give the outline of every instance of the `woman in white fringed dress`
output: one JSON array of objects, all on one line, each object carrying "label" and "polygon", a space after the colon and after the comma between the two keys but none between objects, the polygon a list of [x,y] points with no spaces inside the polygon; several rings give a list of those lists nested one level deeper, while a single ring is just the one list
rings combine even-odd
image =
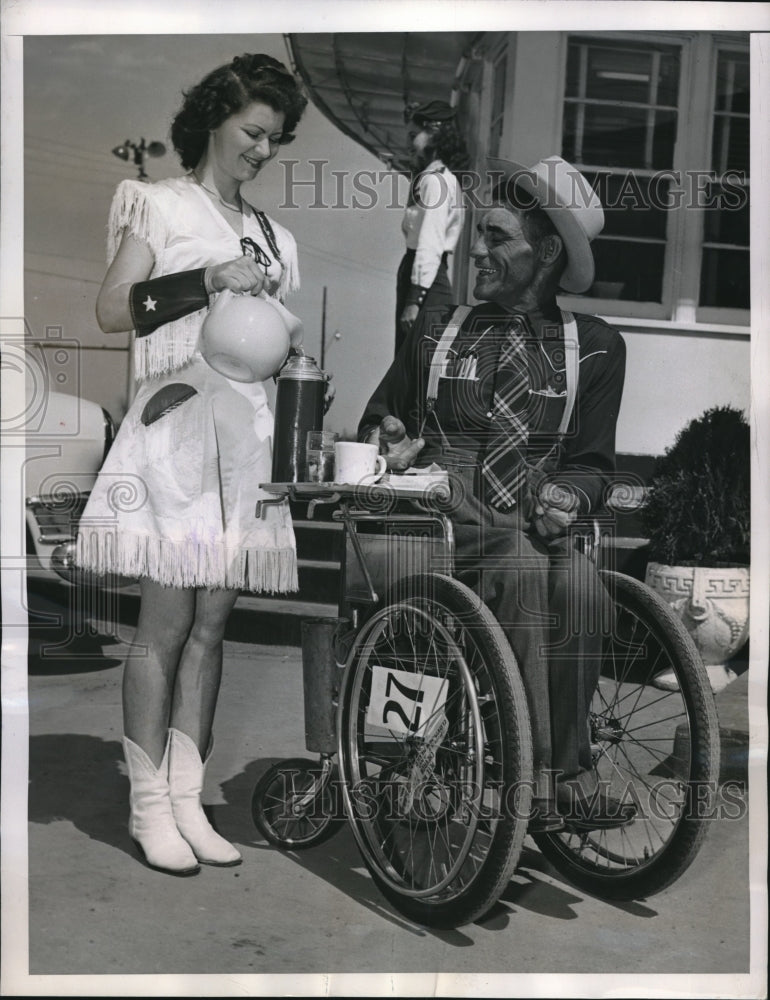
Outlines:
[{"label": "woman in white fringed dress", "polygon": [[299,286],[296,245],[292,234],[242,199],[240,185],[253,179],[291,135],[307,103],[294,77],[280,62],[264,55],[244,55],[213,71],[187,93],[172,126],[172,140],[187,174],[151,184],[126,180],[120,184],[112,204],[108,229],[108,270],[97,300],[97,318],[104,332],[134,331],[135,374],[140,384],[83,514],[78,539],[78,562],[85,570],[138,577],[141,590],[140,614],[123,681],[124,748],[131,785],[129,831],[150,866],[177,875],[196,874],[200,863],[229,866],[241,862],[240,852],[212,829],[202,809],[200,799],[221,678],[223,630],[240,590],[283,592],[297,589],[296,551],[288,506],[269,506],[264,519],[254,517],[261,483],[270,479],[273,420],[263,384],[232,382],[209,367],[198,350],[198,335],[210,305],[221,291],[283,298]]}]

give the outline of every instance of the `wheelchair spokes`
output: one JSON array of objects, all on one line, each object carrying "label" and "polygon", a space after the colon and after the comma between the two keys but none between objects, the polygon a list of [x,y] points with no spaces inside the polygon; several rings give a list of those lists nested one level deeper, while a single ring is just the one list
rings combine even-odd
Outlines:
[{"label": "wheelchair spokes", "polygon": [[[531,773],[528,721],[512,717],[509,666],[517,672],[508,646],[496,647],[485,622],[481,623],[468,590],[450,578],[434,577],[428,589],[422,576],[411,590],[401,590],[397,601],[371,617],[350,656],[342,698],[340,721],[340,764],[348,813],[362,854],[379,887],[403,913],[437,926],[455,926],[487,908],[499,894],[514,868],[526,826],[528,800],[520,817],[509,817],[506,793],[519,776],[526,782]],[[507,657],[506,668],[495,657]]]},{"label": "wheelchair spokes", "polygon": [[[456,879],[469,854],[478,821],[478,802],[473,790],[483,787],[482,729],[479,711],[465,689],[473,682],[459,649],[440,624],[415,607],[400,606],[375,618],[360,648],[355,679],[351,689],[350,724],[347,736],[351,767],[351,805],[365,849],[396,890],[415,896],[441,894]],[[439,707],[434,701],[422,712],[427,679],[446,681],[446,694]],[[386,672],[386,694],[394,694],[401,677],[399,697],[375,706],[373,683],[377,670]],[[408,724],[406,732],[388,728],[392,722]],[[382,755],[389,760],[387,767],[379,763]],[[415,712],[405,715],[411,700]]]},{"label": "wheelchair spokes", "polygon": [[[637,814],[630,824],[609,830],[582,832],[573,829],[537,838],[542,850],[570,880],[598,894],[623,900],[658,891],[672,882],[692,861],[704,835],[718,775],[719,759],[715,711],[705,671],[686,631],[667,606],[638,581],[617,574],[603,573],[615,599],[616,621],[612,636],[607,640],[600,682],[594,696],[590,719],[594,765],[600,786],[619,801],[636,805]],[[662,691],[652,683],[659,672],[672,670],[680,681],[677,691]]]}]

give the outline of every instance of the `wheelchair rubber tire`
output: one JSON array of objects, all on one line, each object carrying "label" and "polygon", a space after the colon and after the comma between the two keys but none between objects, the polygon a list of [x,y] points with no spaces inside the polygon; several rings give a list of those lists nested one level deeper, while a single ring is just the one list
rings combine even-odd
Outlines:
[{"label": "wheelchair rubber tire", "polygon": [[[320,763],[302,758],[290,758],[271,766],[261,777],[255,786],[251,805],[253,821],[264,838],[270,843],[283,849],[297,850],[307,848],[325,842],[340,829],[343,819],[332,789],[328,785],[324,790],[322,800],[316,803],[308,816],[296,818],[286,814],[289,809],[289,797],[292,791],[304,791],[321,772]],[[332,782],[336,789],[333,775]]]},{"label": "wheelchair rubber tire", "polygon": [[[612,636],[605,644],[601,680],[591,709],[598,711],[599,732],[610,737],[605,751],[607,765],[614,753],[615,764],[644,795],[640,796],[644,810],[627,826],[615,831],[593,831],[590,835],[567,832],[535,835],[536,844],[555,868],[573,884],[598,897],[619,901],[644,898],[668,888],[692,863],[713,820],[718,790],[720,755],[718,718],[707,673],[691,637],[670,606],[642,582],[612,571],[600,571],[600,576],[615,602],[616,620]],[[655,688],[650,681],[666,669],[675,671],[680,690],[668,693]],[[663,809],[664,798],[658,792],[666,786],[681,785],[682,802]],[[632,647],[643,651],[642,657],[629,657]],[[625,655],[625,668],[618,677],[618,666]],[[602,777],[602,757],[596,771]]]},{"label": "wheelchair rubber tire", "polygon": [[[365,863],[376,885],[397,911],[415,922],[438,928],[454,928],[481,918],[501,896],[518,862],[527,827],[531,797],[532,743],[525,691],[514,656],[500,626],[472,590],[448,576],[420,574],[400,581],[362,630],[351,649],[341,689],[338,727],[339,757],[346,812]],[[414,778],[396,740],[390,746],[394,761],[372,765],[366,755],[384,754],[383,745],[365,734],[375,668],[386,662],[398,663],[398,647],[388,653],[387,629],[403,644],[413,641],[413,654],[399,664],[422,679],[431,669],[448,677],[444,719],[452,719],[435,754],[434,765],[435,788],[442,784],[445,812],[418,820],[410,813],[395,820],[379,811],[374,819],[359,815],[352,791],[356,782],[384,803],[391,785],[412,786]],[[475,746],[476,733],[484,753],[468,754],[470,780],[461,781],[462,747]],[[422,662],[418,639],[408,633],[410,620],[414,628],[432,629],[424,640],[425,649],[435,648]],[[479,787],[479,800],[471,810],[462,802],[463,789]],[[436,892],[430,885],[416,883],[423,874],[416,871],[427,854],[427,883],[435,869]],[[518,796],[515,809],[507,808],[510,788]],[[447,857],[436,861],[432,852],[446,849]],[[461,867],[444,885],[438,873],[449,879],[454,865]],[[449,850],[455,836],[461,843],[454,854]],[[477,804],[482,798],[492,805],[485,809]],[[432,668],[426,667],[430,654],[436,658]]]}]

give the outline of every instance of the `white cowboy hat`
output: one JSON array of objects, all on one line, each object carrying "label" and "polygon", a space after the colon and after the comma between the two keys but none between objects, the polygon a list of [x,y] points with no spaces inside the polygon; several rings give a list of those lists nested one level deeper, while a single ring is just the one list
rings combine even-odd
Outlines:
[{"label": "white cowboy hat", "polygon": [[488,157],[487,162],[496,180],[515,180],[516,186],[533,200],[521,199],[517,206],[522,208],[539,206],[547,213],[564,243],[567,254],[567,265],[560,279],[561,288],[569,292],[584,292],[593,284],[595,269],[590,243],[604,227],[604,215],[601,202],[588,181],[578,170],[559,156],[553,155],[527,167],[506,159]]}]

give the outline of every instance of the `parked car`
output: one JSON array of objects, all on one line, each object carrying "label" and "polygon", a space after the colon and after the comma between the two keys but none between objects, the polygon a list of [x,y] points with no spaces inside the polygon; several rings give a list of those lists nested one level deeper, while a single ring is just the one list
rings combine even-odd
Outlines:
[{"label": "parked car", "polygon": [[93,401],[54,391],[47,393],[45,410],[35,429],[27,433],[27,457],[24,470],[27,572],[32,577],[76,583],[78,574],[73,559],[77,525],[98,472],[115,437],[116,425],[108,411]]}]

